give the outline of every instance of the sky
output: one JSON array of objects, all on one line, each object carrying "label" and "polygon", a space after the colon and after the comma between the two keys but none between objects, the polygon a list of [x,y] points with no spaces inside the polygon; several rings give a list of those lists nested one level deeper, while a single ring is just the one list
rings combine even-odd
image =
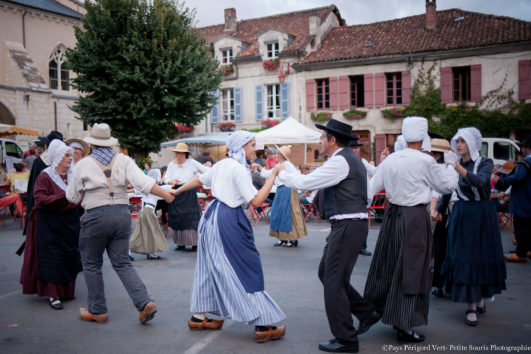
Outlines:
[{"label": "sky", "polygon": [[[313,0],[184,0],[184,6],[196,9],[195,21],[197,27],[201,27],[224,23],[224,9],[234,7],[237,13],[237,20],[249,19],[289,12],[326,6],[333,4],[337,6],[343,19],[346,20],[347,25],[364,24],[410,16],[425,13],[425,0],[337,0],[333,1]],[[437,0],[437,10],[442,10],[454,8],[471,11],[512,17],[524,20],[531,21],[531,0]]]}]

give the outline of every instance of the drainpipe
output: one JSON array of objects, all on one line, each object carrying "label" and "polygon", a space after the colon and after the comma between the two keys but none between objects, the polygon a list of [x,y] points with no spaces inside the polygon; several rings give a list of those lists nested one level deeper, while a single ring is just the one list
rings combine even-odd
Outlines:
[{"label": "drainpipe", "polygon": [[22,17],[22,28],[23,44],[24,48],[26,48],[26,44],[25,27],[25,16],[27,12],[25,7],[24,6],[24,11]]},{"label": "drainpipe", "polygon": [[58,124],[57,119],[58,121],[57,116],[57,101],[54,101],[54,130],[58,131],[57,130],[57,122]]}]

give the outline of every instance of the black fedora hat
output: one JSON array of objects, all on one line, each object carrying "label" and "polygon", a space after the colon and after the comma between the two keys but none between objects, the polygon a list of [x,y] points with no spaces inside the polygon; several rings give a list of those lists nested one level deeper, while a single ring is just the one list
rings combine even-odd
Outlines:
[{"label": "black fedora hat", "polygon": [[359,136],[351,136],[350,147],[361,147],[364,145],[357,142],[361,139],[360,138]]},{"label": "black fedora hat", "polygon": [[334,119],[330,119],[327,124],[326,126],[319,124],[315,124],[315,125],[318,129],[325,130],[335,135],[350,139],[353,137],[351,136],[352,130],[352,126],[348,124],[338,121]]},{"label": "black fedora hat", "polygon": [[524,147],[531,147],[531,135],[528,135],[520,144],[519,143],[520,147],[526,146]]}]

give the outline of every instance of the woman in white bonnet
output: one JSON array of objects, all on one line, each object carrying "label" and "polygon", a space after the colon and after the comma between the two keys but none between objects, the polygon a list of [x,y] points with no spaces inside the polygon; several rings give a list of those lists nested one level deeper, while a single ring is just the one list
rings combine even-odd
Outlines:
[{"label": "woman in white bonnet", "polygon": [[246,323],[255,326],[254,337],[257,342],[264,342],[269,339],[279,339],[285,334],[285,326],[272,326],[284,319],[285,315],[264,289],[264,278],[259,254],[254,243],[254,236],[252,228],[244,212],[243,206],[248,203],[258,208],[267,197],[278,173],[277,167],[262,188],[258,192],[254,186],[246,160],[251,158],[256,150],[256,141],[253,133],[239,131],[230,135],[227,144],[229,157],[217,162],[211,169],[172,192],[177,194],[202,185],[210,186],[215,199],[207,207],[201,218],[199,225],[198,254],[191,298],[191,311],[193,315],[188,324],[191,330],[200,329],[221,329],[224,321],[206,318],[207,312],[229,319]]},{"label": "woman in white bonnet", "polygon": [[460,128],[451,141],[451,146],[460,158],[456,166],[456,170],[459,174],[459,183],[456,190],[458,198],[450,215],[446,258],[442,268],[441,273],[446,275],[446,291],[450,294],[453,301],[467,303],[465,323],[470,326],[478,325],[477,313],[482,314],[486,312],[485,299],[491,298],[505,289],[506,270],[495,206],[490,197],[490,181],[493,168],[493,160],[480,157],[479,152],[481,148],[482,138],[480,131],[474,127]]}]

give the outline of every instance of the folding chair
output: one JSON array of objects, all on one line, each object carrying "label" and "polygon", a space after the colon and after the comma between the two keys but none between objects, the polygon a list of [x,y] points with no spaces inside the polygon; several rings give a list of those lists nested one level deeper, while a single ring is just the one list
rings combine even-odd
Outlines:
[{"label": "folding chair", "polygon": [[309,221],[310,218],[314,218],[312,219],[319,221],[317,222],[321,222],[321,219],[317,209],[313,203],[301,203],[301,205],[305,221]]},{"label": "folding chair", "polygon": [[500,227],[501,228],[506,227],[513,233],[514,233],[513,226],[513,218],[512,214],[505,212],[499,212],[498,215],[498,220]]},{"label": "folding chair", "polygon": [[385,197],[385,190],[383,190],[378,193],[374,195],[371,205],[368,209],[368,225],[370,228],[371,222],[371,216],[375,217],[377,213],[376,211],[378,210],[382,210],[384,211],[386,206]]},{"label": "folding chair", "polygon": [[260,213],[257,209],[250,205],[248,206],[247,215],[250,220],[253,224],[253,226],[257,224],[262,218],[266,221],[267,224],[269,224],[269,218],[267,214],[269,211],[270,203],[262,203],[260,207]]}]

